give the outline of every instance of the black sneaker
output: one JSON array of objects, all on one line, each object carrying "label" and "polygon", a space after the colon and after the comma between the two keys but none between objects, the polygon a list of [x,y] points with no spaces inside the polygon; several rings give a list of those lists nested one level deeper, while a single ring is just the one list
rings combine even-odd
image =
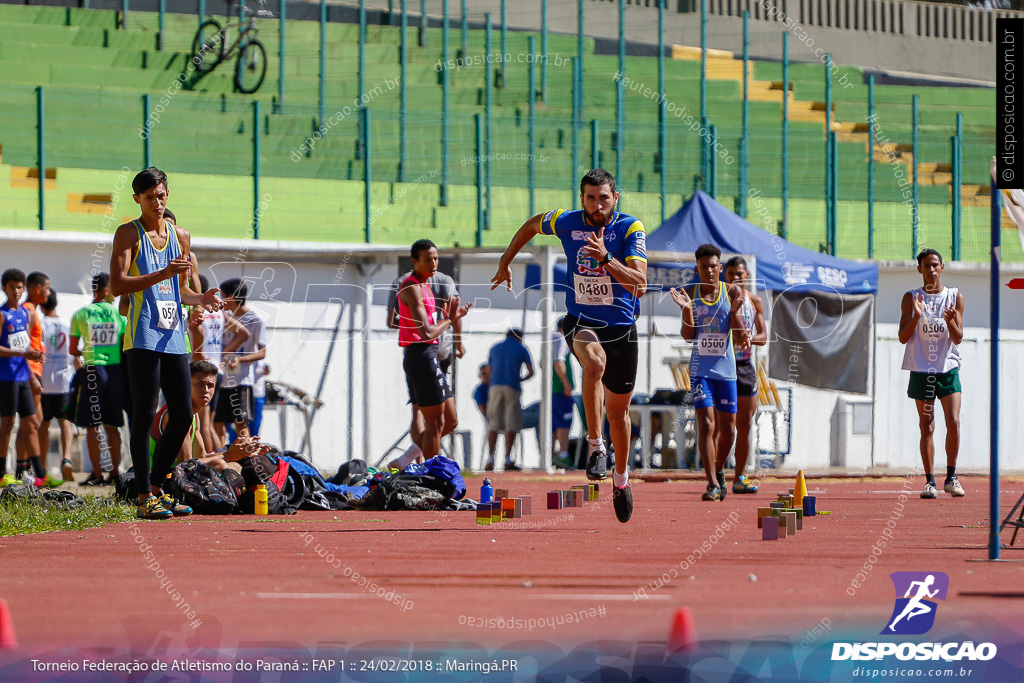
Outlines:
[{"label": "black sneaker", "polygon": [[521,467],[514,462],[510,461],[504,464],[504,471],[522,471],[522,467]]},{"label": "black sneaker", "polygon": [[589,480],[599,481],[607,479],[607,454],[603,451],[595,451],[589,457],[586,469],[586,475]]},{"label": "black sneaker", "polygon": [[618,521],[625,523],[629,521],[631,517],[633,509],[633,503],[631,490],[628,484],[622,488],[617,488],[613,487],[613,505]]},{"label": "black sneaker", "polygon": [[93,487],[102,486],[104,482],[102,476],[95,475],[93,474],[79,484],[80,486]]}]

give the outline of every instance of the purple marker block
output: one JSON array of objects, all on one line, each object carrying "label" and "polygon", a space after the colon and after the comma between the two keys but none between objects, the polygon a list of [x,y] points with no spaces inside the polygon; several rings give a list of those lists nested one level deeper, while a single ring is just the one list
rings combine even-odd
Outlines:
[{"label": "purple marker block", "polygon": [[765,517],[762,521],[762,540],[779,540],[779,530],[780,526],[778,517]]}]

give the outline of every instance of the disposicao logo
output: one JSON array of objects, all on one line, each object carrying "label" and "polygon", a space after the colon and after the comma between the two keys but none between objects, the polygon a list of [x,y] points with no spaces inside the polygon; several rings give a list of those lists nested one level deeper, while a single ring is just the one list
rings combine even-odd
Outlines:
[{"label": "disposicao logo", "polygon": [[926,633],[933,626],[937,609],[936,599],[945,601],[949,586],[949,576],[941,572],[893,572],[890,576],[896,591],[895,607],[887,625],[881,632],[882,635],[918,635]]},{"label": "disposicao logo", "polygon": [[[946,600],[949,587],[949,576],[941,572],[895,572],[890,575],[895,591],[895,604],[891,615],[880,635],[920,635],[926,633],[933,627],[938,605],[937,600]],[[995,658],[998,648],[992,643],[977,643],[969,641],[938,643],[934,642],[912,643],[880,642],[854,643],[833,643],[832,660],[880,660],[893,655],[900,660],[986,661]]]}]

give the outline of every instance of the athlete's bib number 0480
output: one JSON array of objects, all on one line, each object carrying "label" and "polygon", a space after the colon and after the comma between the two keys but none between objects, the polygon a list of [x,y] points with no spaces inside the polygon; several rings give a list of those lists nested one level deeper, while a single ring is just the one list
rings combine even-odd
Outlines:
[{"label": "athlete's bib number 0480", "polygon": [[157,327],[166,330],[175,329],[180,315],[180,307],[175,301],[157,300],[157,307],[158,312]]},{"label": "athlete's bib number 0480", "polygon": [[575,275],[575,291],[577,303],[587,305],[610,305],[614,303],[611,278],[607,276],[599,277],[591,277]]}]

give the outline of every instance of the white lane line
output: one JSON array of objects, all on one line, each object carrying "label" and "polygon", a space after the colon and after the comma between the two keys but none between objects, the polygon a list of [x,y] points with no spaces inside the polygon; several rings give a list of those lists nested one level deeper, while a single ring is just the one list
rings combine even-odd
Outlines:
[{"label": "white lane line", "polygon": [[[610,601],[633,601],[637,599],[633,595],[613,594],[546,594],[539,597],[569,600],[588,600],[593,601],[597,600]],[[669,600],[672,598],[667,595],[649,595],[646,599],[655,600]]]}]

